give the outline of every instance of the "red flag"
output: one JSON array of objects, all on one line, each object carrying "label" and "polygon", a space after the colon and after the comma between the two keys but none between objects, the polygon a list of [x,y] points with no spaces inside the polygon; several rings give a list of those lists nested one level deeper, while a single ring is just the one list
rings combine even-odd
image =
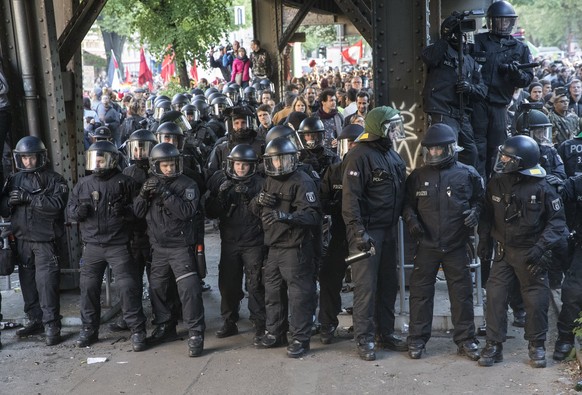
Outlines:
[{"label": "red flag", "polygon": [[194,58],[192,65],[190,69],[190,73],[193,79],[193,80],[198,81],[198,75],[196,63],[196,61]]},{"label": "red flag", "polygon": [[162,79],[166,82],[174,75],[175,70],[175,66],[173,62],[174,60],[174,53],[170,54],[172,55],[165,55],[162,63],[161,74]]},{"label": "red flag", "polygon": [[358,42],[342,51],[342,55],[345,60],[349,63],[353,65],[357,64],[358,60],[362,58],[363,54],[363,42],[364,41],[360,40]]},{"label": "red flag", "polygon": [[145,52],[143,48],[141,48],[140,53],[140,67],[138,81],[138,85],[143,86],[147,81],[150,91],[153,90],[153,77],[151,71],[148,66],[146,60],[145,56]]}]

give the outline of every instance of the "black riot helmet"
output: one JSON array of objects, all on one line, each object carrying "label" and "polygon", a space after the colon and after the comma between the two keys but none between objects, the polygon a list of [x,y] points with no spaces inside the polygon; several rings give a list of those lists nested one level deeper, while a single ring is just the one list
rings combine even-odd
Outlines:
[{"label": "black riot helmet", "polygon": [[98,176],[102,176],[107,174],[118,166],[119,152],[117,148],[114,144],[108,141],[97,141],[89,147],[85,154],[86,162],[85,161],[86,170],[91,171]]},{"label": "black riot helmet", "polygon": [[98,141],[112,141],[113,138],[111,130],[108,127],[104,126],[100,126],[95,128],[91,131],[88,134],[91,143],[94,143]]},{"label": "black riot helmet", "polygon": [[213,87],[210,87],[209,89],[208,87],[204,93],[207,99],[212,93],[217,93],[219,92],[217,88]]},{"label": "black riot helmet", "polygon": [[234,180],[245,180],[253,176],[256,172],[258,161],[258,157],[251,145],[245,144],[239,144],[232,149],[226,160],[225,173]]},{"label": "black riot helmet", "polygon": [[200,116],[200,112],[197,107],[192,104],[187,104],[180,109],[182,113],[186,118],[189,122],[193,122],[201,120]]},{"label": "black riot helmet", "polygon": [[275,92],[274,85],[269,79],[265,78],[259,81],[262,87],[262,90],[270,90],[268,91]]},{"label": "black riot helmet", "polygon": [[159,143],[170,143],[174,145],[178,150],[182,150],[184,141],[184,134],[181,128],[176,124],[172,122],[163,122],[158,128],[156,132],[156,138]]},{"label": "black riot helmet", "polygon": [[312,116],[306,118],[300,123],[298,131],[299,136],[302,142],[304,147],[309,150],[314,150],[319,149],[323,146],[323,142],[325,133],[325,129],[323,123],[319,117]]},{"label": "black riot helmet", "polygon": [[172,106],[170,101],[168,100],[162,100],[155,103],[154,115],[153,113],[154,120],[155,119],[159,121],[166,112],[168,112],[172,110]]},{"label": "black riot helmet", "polygon": [[450,165],[455,161],[455,155],[457,151],[456,135],[454,131],[449,125],[442,123],[437,123],[432,125],[428,128],[424,137],[421,143],[424,161],[428,165],[438,167],[442,167]]},{"label": "black riot helmet", "polygon": [[286,125],[278,125],[271,128],[267,133],[265,137],[265,143],[267,144],[273,140],[277,138],[284,138],[290,140],[296,147],[298,151],[303,150],[304,147],[296,131],[290,127]]},{"label": "black riot helmet", "polygon": [[496,1],[489,6],[486,16],[487,20],[487,26],[491,34],[501,36],[509,36],[512,32],[518,16],[511,4],[505,1]]},{"label": "black riot helmet", "polygon": [[223,90],[222,94],[229,98],[233,103],[237,103],[239,98],[240,92],[239,88],[238,90],[233,86],[226,85]]},{"label": "black riot helmet", "polygon": [[243,91],[243,99],[248,102],[256,102],[257,100],[257,94],[256,89],[252,86],[247,86]]},{"label": "black riot helmet", "polygon": [[156,96],[154,100],[154,105],[161,101],[171,101],[171,100],[168,96],[164,95],[158,95],[160,96]]},{"label": "black riot helmet", "polygon": [[180,111],[183,106],[189,103],[189,99],[186,95],[181,93],[176,93],[173,97],[171,101],[172,108],[176,111]]},{"label": "black riot helmet", "polygon": [[351,145],[364,131],[364,127],[358,124],[349,124],[344,127],[338,136],[338,153],[339,157],[343,159],[351,147]]},{"label": "black riot helmet", "polygon": [[149,159],[151,172],[157,177],[169,180],[176,178],[183,172],[183,159],[178,149],[172,144],[163,142],[154,146],[151,151]]},{"label": "black riot helmet", "polygon": [[200,119],[203,120],[207,120],[209,116],[209,112],[210,106],[205,101],[201,100],[196,100],[191,104],[196,107],[200,115]]},{"label": "black riot helmet", "polygon": [[218,96],[213,99],[211,103],[213,113],[215,117],[219,119],[223,119],[223,113],[226,108],[234,106],[231,100],[224,96]]},{"label": "black riot helmet", "polygon": [[494,171],[498,173],[507,173],[518,172],[525,175],[542,178],[546,176],[545,170],[539,165],[540,155],[540,149],[537,143],[531,137],[520,135],[508,138],[503,145],[499,146],[497,158],[494,167]]},{"label": "black riot helmet", "polygon": [[178,111],[171,110],[163,114],[163,115],[159,121],[160,125],[166,122],[172,122],[178,125],[185,134],[193,128],[186,117],[182,112]]},{"label": "black riot helmet", "polygon": [[48,162],[47,151],[45,145],[38,137],[32,136],[26,136],[19,140],[13,152],[13,156],[16,169],[23,172],[33,172],[44,168]]},{"label": "black riot helmet", "polygon": [[192,88],[190,92],[192,96],[200,95],[204,96],[204,91],[202,89],[198,88]]},{"label": "black riot helmet", "polygon": [[542,112],[538,110],[532,109],[520,115],[516,122],[516,130],[519,134],[531,137],[540,145],[553,146],[552,139],[552,124],[547,116]]},{"label": "black riot helmet", "polygon": [[155,135],[150,131],[146,129],[138,129],[132,133],[129,137],[126,142],[126,148],[128,155],[129,160],[133,162],[147,162],[151,150],[158,142]]},{"label": "black riot helmet", "polygon": [[289,139],[283,138],[276,138],[267,144],[263,158],[265,173],[267,176],[278,177],[287,175],[292,173],[297,169],[298,163],[297,148]]},{"label": "black riot helmet", "polygon": [[228,134],[232,141],[249,139],[250,138],[256,136],[256,116],[250,108],[246,106],[237,106],[224,109],[225,123],[225,127]]}]

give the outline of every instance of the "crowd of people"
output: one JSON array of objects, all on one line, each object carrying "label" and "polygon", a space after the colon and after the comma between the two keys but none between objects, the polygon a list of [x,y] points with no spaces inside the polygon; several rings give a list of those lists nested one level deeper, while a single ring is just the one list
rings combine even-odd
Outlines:
[{"label": "crowd of people", "polygon": [[[528,47],[511,36],[517,15],[509,3],[498,0],[487,11],[489,32],[477,34],[472,45],[465,45],[460,13],[453,13],[441,25],[441,37],[421,53],[428,70],[422,104],[430,123],[421,140],[424,164],[406,175],[406,165],[393,146],[404,134],[403,120],[397,108],[373,105],[367,72],[339,73],[293,80],[277,101],[270,78],[270,60],[255,39],[249,61],[237,42],[209,60],[229,82],[168,96],[151,94],[139,88],[120,99],[107,89],[97,88],[84,101],[86,174],[70,191],[62,176],[50,170],[44,143],[31,135],[20,140],[13,151],[17,172],[10,176],[0,198],[2,217],[11,217],[19,261],[19,274],[29,323],[17,331],[18,338],[45,332],[47,346],[60,343],[57,239],[63,235],[64,217],[79,224],[83,245],[80,276],[82,329],[76,344],[83,348],[99,340],[101,280],[108,263],[120,292],[122,317],[108,326],[112,331],[129,331],[134,352],[175,338],[179,319],[188,330],[188,354],[194,358],[203,354],[205,330],[203,294],[205,286],[204,222],[216,219],[221,239],[218,279],[223,324],[215,335],[220,338],[237,335],[241,301],[247,291],[250,319],[255,329],[253,345],[260,348],[286,347],[288,357],[299,358],[309,351],[314,326],[319,327],[320,342],[330,345],[336,336],[343,278],[350,263],[354,286],[353,329],[357,354],[362,360],[373,361],[379,348],[405,352],[413,359],[420,359],[431,336],[436,274],[443,267],[450,295],[454,339],[459,354],[488,367],[502,360],[507,331],[508,305],[513,309],[514,325],[524,327],[531,367],[544,367],[550,287],[562,287],[563,304],[553,358],[563,361],[573,348],[575,323],[582,301],[577,276],[581,265],[578,206],[582,192],[582,137],[577,103],[582,96],[582,82],[544,62],[534,69]],[[403,217],[416,252],[410,282],[410,330],[407,340],[395,335],[395,304],[397,289],[397,223]],[[474,322],[472,280],[466,246],[475,230],[487,294],[486,345],[480,350]],[[146,272],[155,328],[148,337],[141,297]]]}]

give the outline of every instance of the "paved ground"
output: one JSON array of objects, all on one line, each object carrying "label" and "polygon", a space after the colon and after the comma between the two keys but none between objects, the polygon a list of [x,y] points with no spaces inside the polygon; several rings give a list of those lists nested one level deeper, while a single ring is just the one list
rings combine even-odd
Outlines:
[{"label": "paved ground", "polygon": [[[555,364],[550,358],[546,369],[533,369],[528,366],[527,351],[522,329],[510,327],[510,339],[505,343],[504,362],[489,368],[478,367],[476,363],[456,355],[456,348],[448,331],[435,332],[422,359],[417,361],[410,360],[405,353],[380,351],[376,362],[363,362],[356,357],[353,341],[344,329],[335,344],[323,346],[317,337],[312,338],[312,351],[299,361],[287,358],[284,349],[258,350],[252,346],[253,331],[247,319],[248,315],[244,307],[240,326],[240,335],[218,340],[213,334],[222,324],[218,313],[219,299],[216,271],[218,236],[214,233],[207,235],[207,247],[210,270],[208,281],[214,288],[204,295],[207,320],[205,352],[201,358],[187,358],[186,329],[179,327],[180,339],[139,353],[132,352],[127,333],[118,334],[109,332],[105,325],[101,327],[100,342],[89,348],[79,349],[73,346],[78,334],[78,293],[69,291],[63,294],[63,314],[66,318],[64,330],[65,342],[55,347],[45,347],[41,335],[17,341],[12,330],[4,330],[1,337],[4,347],[0,353],[0,393],[77,394],[304,394],[369,394],[384,393],[407,394],[554,394],[570,392],[580,375],[576,363]],[[13,290],[2,291],[4,318],[18,320],[23,319],[21,295]],[[437,296],[437,308],[446,309],[449,300],[442,289]],[[555,308],[553,308],[550,323],[552,330],[548,347],[552,346],[555,339]],[[341,326],[345,328],[351,324],[351,315],[340,315]],[[88,358],[105,357],[107,362],[88,365]],[[343,294],[346,307],[351,305],[351,294]],[[3,277],[0,285],[6,285]]]}]

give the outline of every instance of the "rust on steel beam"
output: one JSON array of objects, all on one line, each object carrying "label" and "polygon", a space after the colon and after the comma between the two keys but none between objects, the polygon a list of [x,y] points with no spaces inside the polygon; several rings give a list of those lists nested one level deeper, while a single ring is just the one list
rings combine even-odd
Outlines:
[{"label": "rust on steel beam", "polygon": [[368,2],[361,0],[334,0],[345,16],[347,16],[366,41],[370,44],[372,43],[372,27],[371,18],[372,12]]},{"label": "rust on steel beam", "polygon": [[297,29],[306,16],[314,5],[316,0],[307,0],[299,9],[298,11],[283,33],[281,38],[279,39],[278,46],[279,52],[282,52]]},{"label": "rust on steel beam", "polygon": [[83,0],[76,9],[73,15],[61,34],[58,39],[58,48],[61,66],[64,67],[72,58],[80,46],[82,41],[108,0]]}]

